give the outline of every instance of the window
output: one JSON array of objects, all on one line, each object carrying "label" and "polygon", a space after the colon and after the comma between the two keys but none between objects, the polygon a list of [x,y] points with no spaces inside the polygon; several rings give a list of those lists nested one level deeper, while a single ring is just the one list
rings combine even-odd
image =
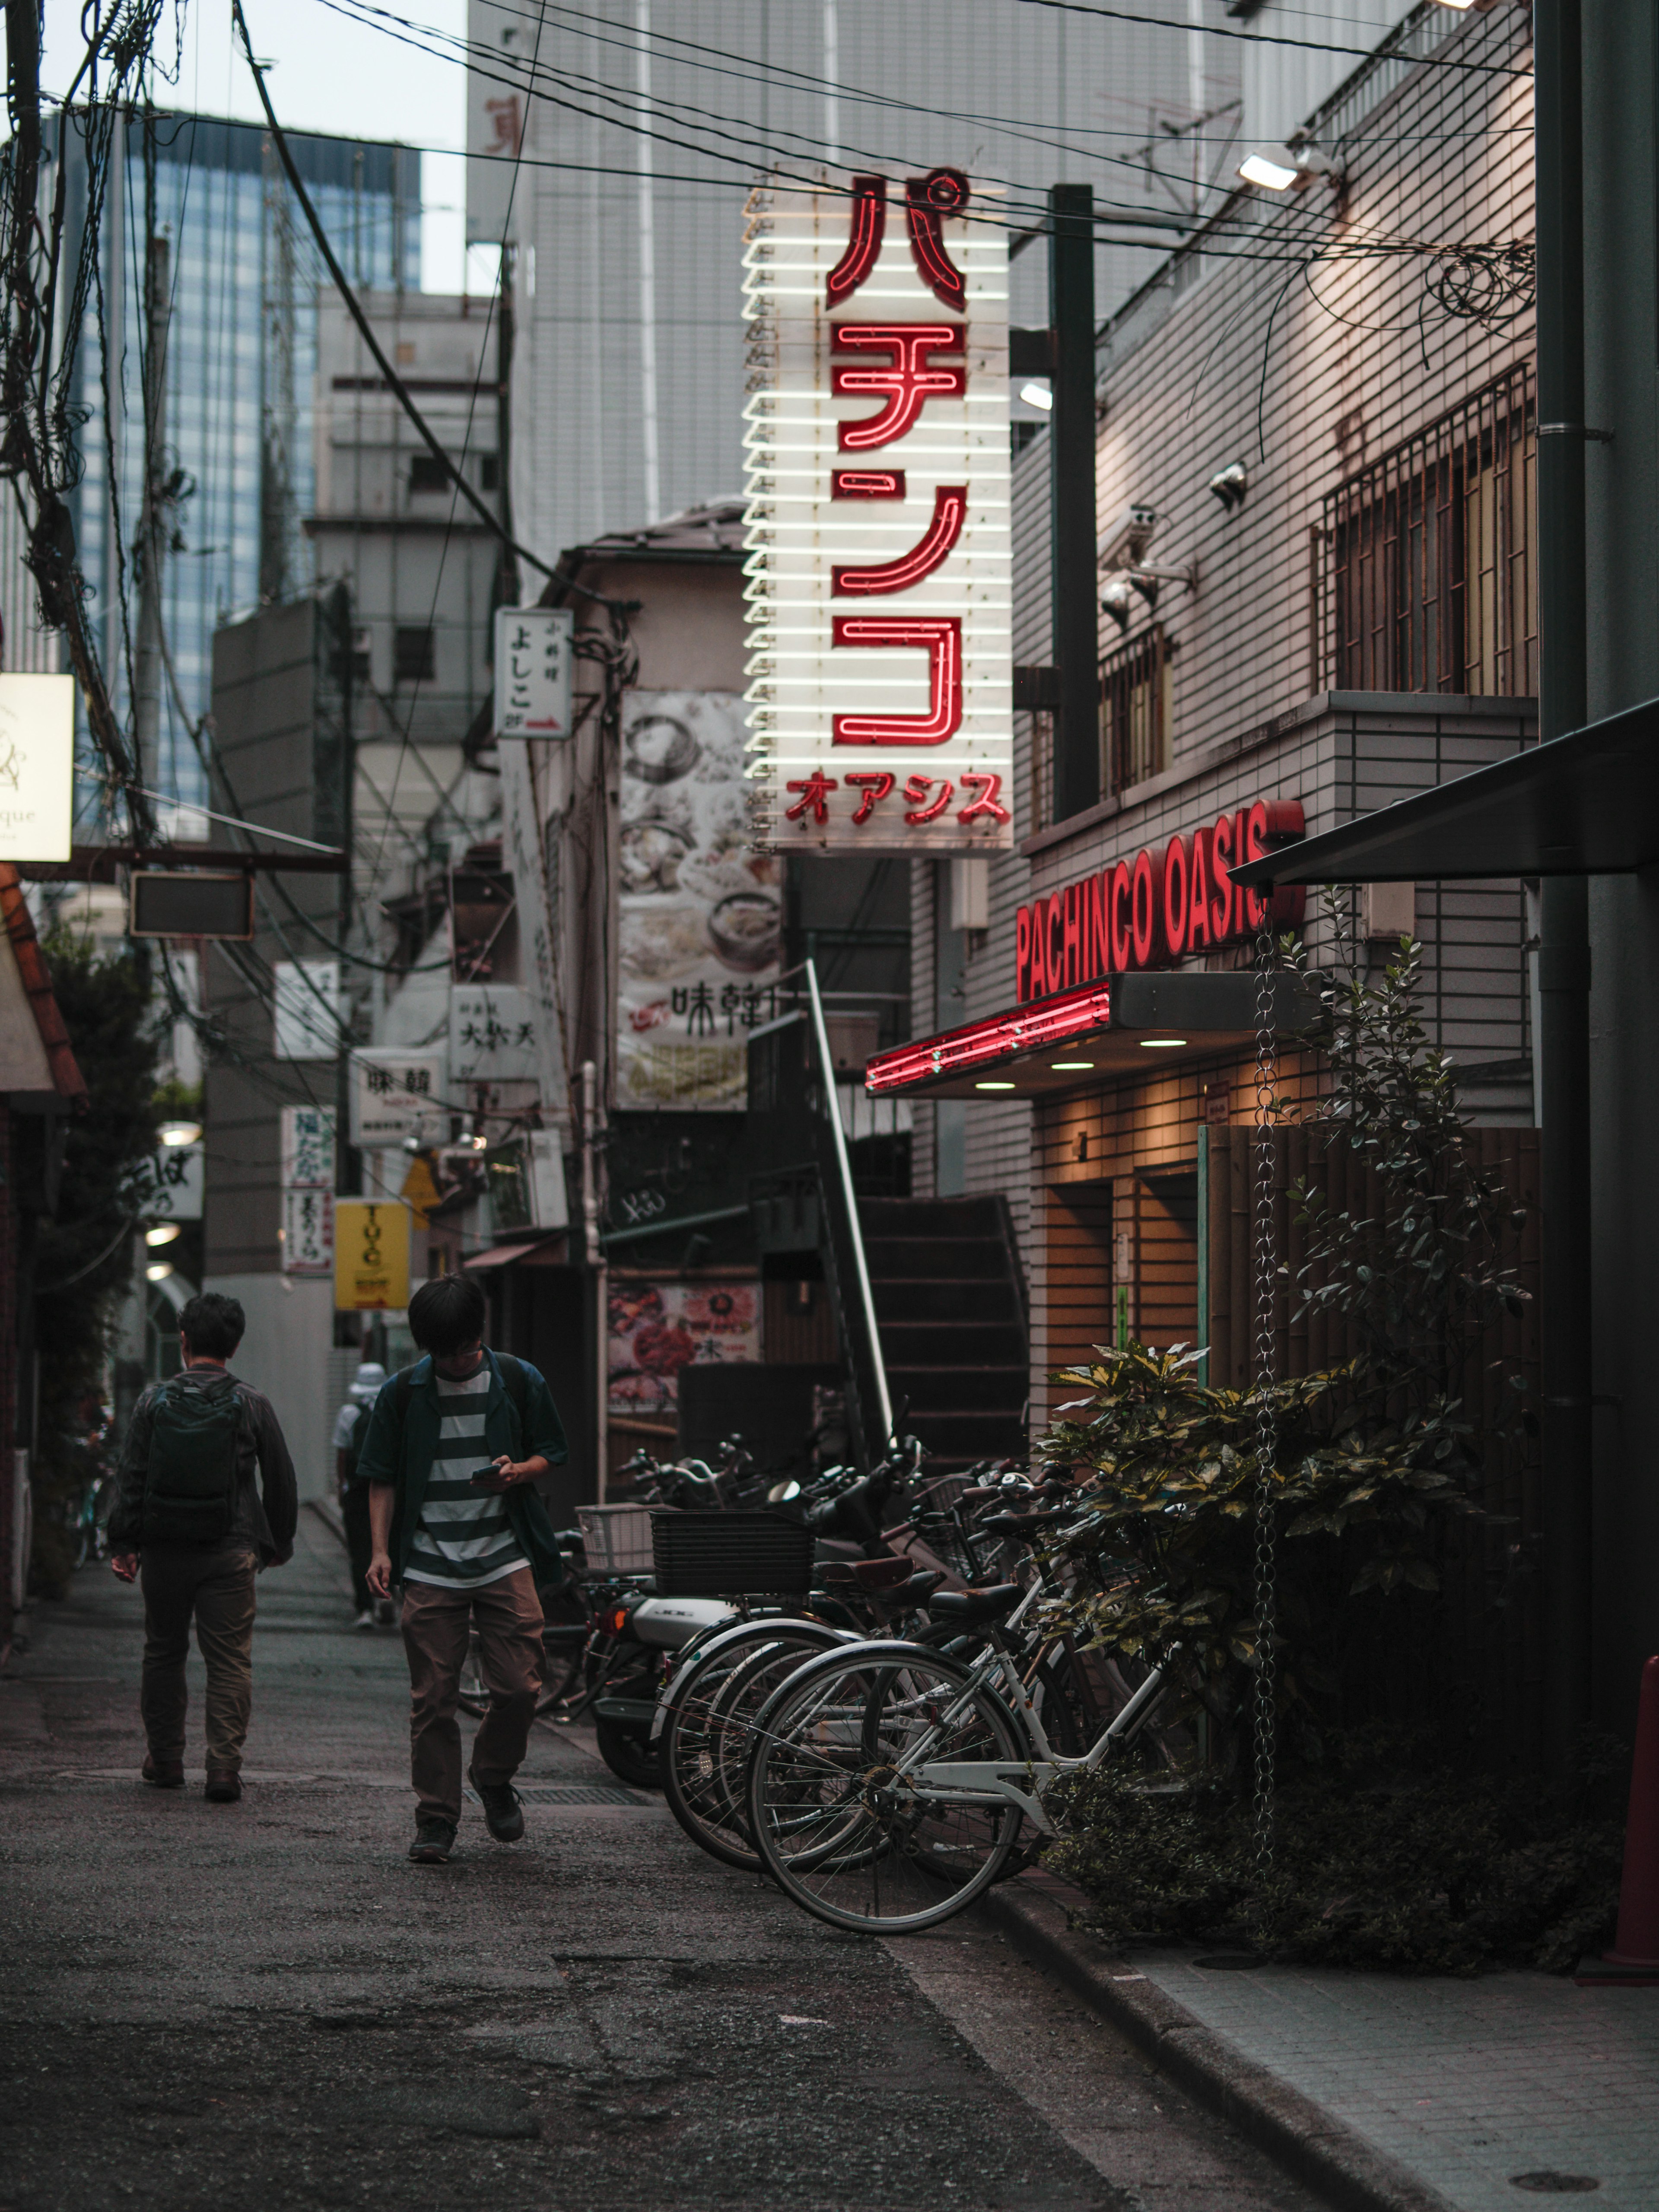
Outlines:
[{"label": "window", "polygon": [[444,491],[449,488],[451,480],[444,464],[431,453],[420,453],[410,456],[409,486],[411,494],[424,494]]},{"label": "window", "polygon": [[1109,655],[1100,664],[1101,788],[1103,794],[1115,793],[1161,772],[1168,765],[1170,720],[1170,658],[1173,651],[1161,624],[1154,624],[1142,635]]},{"label": "window", "polygon": [[1323,642],[1316,646],[1315,688],[1514,696],[1536,693],[1538,661],[1535,562],[1536,422],[1530,366],[1521,364],[1328,495],[1313,544],[1315,606]]},{"label": "window", "polygon": [[434,630],[430,627],[413,628],[398,627],[394,630],[394,684],[430,682],[435,675],[435,644]]},{"label": "window", "polygon": [[487,492],[494,492],[499,489],[499,471],[498,457],[494,453],[485,453],[479,458],[479,483],[482,489]]}]

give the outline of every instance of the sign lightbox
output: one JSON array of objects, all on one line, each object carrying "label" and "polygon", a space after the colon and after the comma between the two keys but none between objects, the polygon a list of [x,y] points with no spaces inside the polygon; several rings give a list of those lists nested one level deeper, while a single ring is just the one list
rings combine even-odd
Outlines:
[{"label": "sign lightbox", "polygon": [[444,1050],[383,1047],[357,1049],[350,1054],[349,1074],[349,1133],[351,1144],[364,1149],[389,1149],[402,1146],[410,1137],[430,1144],[447,1135],[447,1066]]},{"label": "sign lightbox", "polygon": [[67,861],[72,855],[75,682],[70,674],[0,673],[0,860]]},{"label": "sign lightbox", "polygon": [[503,607],[496,610],[494,635],[495,733],[498,738],[563,739],[571,732],[571,667],[574,615],[568,610]]},{"label": "sign lightbox", "polygon": [[366,1201],[339,1200],[333,1206],[335,1298],[337,1310],[403,1310],[408,1306],[410,1286],[410,1212],[401,1200]]},{"label": "sign lightbox", "polygon": [[765,185],[750,201],[744,288],[750,370],[746,417],[750,830],[760,846],[921,856],[1011,847],[1012,763],[1006,234],[995,221],[975,220],[968,179],[951,169],[901,182],[860,175],[850,190]]}]

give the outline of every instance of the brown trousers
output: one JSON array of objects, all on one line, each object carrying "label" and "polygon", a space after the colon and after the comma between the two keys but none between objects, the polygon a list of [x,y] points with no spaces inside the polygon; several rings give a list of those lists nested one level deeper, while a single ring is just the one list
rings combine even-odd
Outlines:
[{"label": "brown trousers", "polygon": [[480,1671],[489,1694],[489,1709],[473,1742],[472,1765],[482,1782],[499,1784],[510,1780],[523,1760],[544,1677],[543,1613],[532,1571],[527,1566],[477,1589],[453,1588],[411,1581],[404,1583],[401,1624],[411,1679],[411,1775],[419,1816],[459,1823],[462,1802],[461,1741],[457,1711],[459,1676],[468,1652],[470,1623],[478,1629]]},{"label": "brown trousers", "polygon": [[205,1712],[207,1768],[240,1771],[252,1703],[252,1644],[256,1611],[256,1559],[250,1550],[155,1547],[142,1554],[141,1585],[145,1607],[145,1636],[141,1686],[141,1715],[149,1750],[156,1762],[183,1759],[187,1698],[185,1670],[192,1614],[207,1675]]}]

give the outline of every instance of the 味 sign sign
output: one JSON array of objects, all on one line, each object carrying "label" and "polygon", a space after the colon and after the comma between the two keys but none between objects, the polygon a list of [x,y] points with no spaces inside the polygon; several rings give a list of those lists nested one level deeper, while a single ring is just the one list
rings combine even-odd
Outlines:
[{"label": "\u5473 sign sign", "polygon": [[747,422],[750,826],[765,847],[921,854],[1004,848],[1012,842],[1006,238],[998,224],[969,219],[970,185],[958,171],[942,169],[904,181],[856,177],[850,189],[764,186],[750,201],[745,291],[750,373]]}]

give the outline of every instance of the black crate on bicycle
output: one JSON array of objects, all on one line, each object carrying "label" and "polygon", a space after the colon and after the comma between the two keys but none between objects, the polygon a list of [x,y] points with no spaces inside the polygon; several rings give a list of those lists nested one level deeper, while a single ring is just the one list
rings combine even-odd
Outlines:
[{"label": "black crate on bicycle", "polygon": [[780,1513],[761,1510],[694,1514],[660,1510],[652,1512],[655,1579],[659,1595],[678,1597],[803,1594],[811,1588],[814,1552],[813,1531]]}]

